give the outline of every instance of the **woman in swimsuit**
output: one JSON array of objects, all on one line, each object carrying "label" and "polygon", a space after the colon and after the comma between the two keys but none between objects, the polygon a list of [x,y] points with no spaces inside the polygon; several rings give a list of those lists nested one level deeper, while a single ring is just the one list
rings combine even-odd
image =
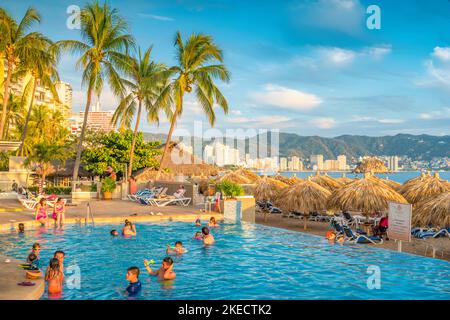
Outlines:
[{"label": "woman in swimsuit", "polygon": [[37,205],[35,210],[35,214],[36,220],[42,224],[43,225],[48,222],[47,211],[46,199],[42,198]]},{"label": "woman in swimsuit", "polygon": [[58,226],[62,227],[65,221],[65,204],[62,198],[58,198],[56,203],[55,204],[52,217],[55,221],[55,226],[60,225]]}]

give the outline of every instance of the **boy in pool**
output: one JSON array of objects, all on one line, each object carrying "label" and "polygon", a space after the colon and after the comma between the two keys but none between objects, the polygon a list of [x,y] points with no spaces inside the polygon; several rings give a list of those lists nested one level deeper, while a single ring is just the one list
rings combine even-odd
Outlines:
[{"label": "boy in pool", "polygon": [[119,232],[116,230],[114,229],[110,231],[110,235],[115,237],[118,236],[119,236]]},{"label": "boy in pool", "polygon": [[18,226],[18,233],[24,233],[25,231],[25,227],[23,223],[19,223]]},{"label": "boy in pool", "polygon": [[182,254],[187,252],[187,251],[183,246],[181,241],[177,241],[175,244],[175,247],[171,248],[169,244],[167,247],[166,252],[168,254]]},{"label": "boy in pool", "polygon": [[154,276],[158,276],[159,279],[164,280],[171,280],[176,278],[176,274],[173,270],[173,260],[171,257],[168,257],[164,258],[162,263],[162,267],[155,271],[152,270],[149,265],[149,261],[145,260],[144,259],[144,264],[149,274]]},{"label": "boy in pool", "polygon": [[[38,261],[39,259],[39,257],[41,248],[39,243],[34,243],[32,247],[32,251],[31,249],[30,254],[32,254],[36,255]],[[27,257],[27,263],[31,263],[32,262],[28,260],[28,259]]]},{"label": "boy in pool", "polygon": [[39,270],[39,260],[35,253],[30,253],[27,258],[27,262],[29,262],[29,269],[32,270]]},{"label": "boy in pool", "polygon": [[210,230],[206,227],[203,227],[202,230],[203,237],[203,241],[205,245],[210,245],[214,243],[215,241],[215,240],[212,234],[210,234]]},{"label": "boy in pool", "polygon": [[138,278],[139,278],[140,270],[138,267],[133,266],[133,267],[128,268],[126,276],[126,280],[129,281],[129,285],[126,289],[127,292],[129,297],[133,297],[137,295],[141,290],[142,286],[141,283]]}]

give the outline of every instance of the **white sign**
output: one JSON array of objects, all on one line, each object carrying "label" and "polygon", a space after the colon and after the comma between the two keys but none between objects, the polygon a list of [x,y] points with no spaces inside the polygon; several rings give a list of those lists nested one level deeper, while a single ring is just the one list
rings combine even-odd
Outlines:
[{"label": "white sign", "polygon": [[391,202],[389,204],[389,213],[388,220],[389,218],[388,234],[389,238],[395,239],[403,241],[411,241],[411,223],[412,209],[412,205],[408,204],[403,204]]}]

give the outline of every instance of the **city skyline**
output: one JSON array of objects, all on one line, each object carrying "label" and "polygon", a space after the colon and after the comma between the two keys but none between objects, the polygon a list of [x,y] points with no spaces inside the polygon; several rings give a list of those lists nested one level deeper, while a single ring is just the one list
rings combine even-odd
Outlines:
[{"label": "city skyline", "polygon": [[[419,1],[412,3],[401,1],[375,1],[381,10],[381,30],[371,30],[366,27],[367,9],[372,2],[353,0],[290,1],[281,3],[257,2],[239,3],[240,11],[232,10],[237,3],[216,0],[207,2],[162,1],[140,2],[138,6],[111,1],[131,22],[131,28],[141,46],[154,45],[153,58],[172,65],[174,51],[172,40],[177,29],[186,35],[201,30],[207,30],[224,50],[225,60],[232,73],[232,82],[220,87],[229,100],[230,112],[227,117],[218,111],[217,128],[265,128],[276,127],[285,132],[331,137],[347,134],[375,136],[401,133],[443,135],[450,134],[450,98],[448,74],[450,67],[450,37],[446,31],[450,25],[450,20],[441,13],[450,9],[449,1]],[[67,9],[73,2],[45,0],[34,6],[43,13],[43,22],[39,28],[55,40],[66,38],[78,38],[78,32],[65,27],[68,18]],[[74,113],[81,110],[85,100],[85,91],[81,87],[79,72],[75,70],[75,58],[63,55],[60,65],[61,79],[73,86]],[[189,129],[195,119],[206,123],[200,106],[187,97],[186,110],[180,119],[179,128]],[[19,2],[4,1],[4,6],[16,17],[33,2],[28,0]],[[107,87],[100,98],[105,109],[115,109],[116,103]],[[167,120],[162,119],[160,127],[146,123],[141,127],[143,132],[167,132]],[[323,19],[311,19],[318,15]]]}]

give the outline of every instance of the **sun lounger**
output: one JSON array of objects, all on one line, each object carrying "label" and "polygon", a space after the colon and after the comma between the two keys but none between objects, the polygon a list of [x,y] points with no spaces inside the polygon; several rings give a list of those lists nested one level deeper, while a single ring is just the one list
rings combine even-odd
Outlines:
[{"label": "sun lounger", "polygon": [[23,206],[28,209],[33,210],[35,210],[34,209],[38,203],[39,202],[35,200],[37,199],[30,199],[22,198],[18,198],[18,199]]},{"label": "sun lounger", "polygon": [[384,243],[382,239],[376,236],[367,236],[367,235],[355,232],[349,227],[347,225],[343,225],[343,230],[347,241],[350,241],[356,243],[366,243],[379,244]]},{"label": "sun lounger", "polygon": [[162,207],[173,204],[174,205],[187,206],[191,203],[191,198],[184,197],[180,198],[174,197],[167,197],[163,198],[158,198],[150,199],[148,200],[149,204],[159,206],[157,207]]}]

